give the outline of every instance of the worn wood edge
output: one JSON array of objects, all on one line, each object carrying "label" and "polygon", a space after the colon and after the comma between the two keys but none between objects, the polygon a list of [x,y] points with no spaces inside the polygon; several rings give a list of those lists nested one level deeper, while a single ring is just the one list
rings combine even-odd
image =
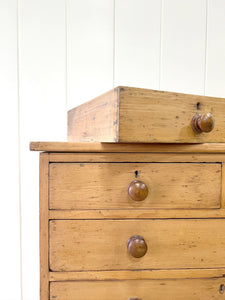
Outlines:
[{"label": "worn wood edge", "polygon": [[[119,87],[116,87],[98,96],[93,99],[82,104],[72,109],[67,112],[68,119],[67,124],[67,138],[69,142],[98,142],[102,141],[109,142],[118,142],[118,137],[117,133],[118,129],[118,122],[117,118],[119,109],[118,104]],[[97,127],[99,130],[93,132],[92,129]],[[78,127],[78,131],[73,129]],[[104,104],[108,104],[106,108]],[[104,127],[101,126],[104,122]],[[110,115],[105,115],[105,113]],[[101,119],[102,115],[104,117]]]},{"label": "worn wood edge", "polygon": [[172,209],[166,209],[140,210],[136,209],[128,210],[105,210],[97,209],[95,210],[49,210],[49,219],[75,219],[79,220],[86,219],[171,219],[169,218],[178,219],[188,219],[188,218],[192,219],[199,218],[203,219],[216,218],[225,218],[225,209]]},{"label": "worn wood edge", "polygon": [[118,143],[119,141],[119,132],[120,124],[119,126],[120,118],[120,107],[119,109],[120,101],[120,91],[121,87],[119,86],[115,89],[117,89],[117,103],[116,118],[117,122],[116,127],[116,134],[115,141],[113,142]]},{"label": "worn wood edge", "polygon": [[223,161],[222,165],[221,180],[221,208],[224,209],[225,209],[225,165]]},{"label": "worn wood edge", "polygon": [[58,152],[49,153],[49,159],[51,163],[57,162],[66,163],[77,163],[81,162],[90,163],[100,162],[105,163],[152,163],[156,162],[159,163],[220,163],[225,162],[225,154],[221,153],[214,153],[214,156],[210,153],[184,153],[180,152],[174,153],[128,153],[123,152],[123,153],[114,152],[112,153],[95,153],[95,155],[90,152],[79,153],[81,152],[68,152],[64,153]]},{"label": "worn wood edge", "polygon": [[39,206],[39,215],[40,225],[39,223],[40,231],[40,296],[41,300],[45,300],[49,299],[49,285],[48,276],[49,271],[48,250],[48,241],[49,237],[48,228],[48,177],[49,157],[49,153],[40,153],[40,173],[39,186],[40,192],[39,199],[40,197]]},{"label": "worn wood edge", "polygon": [[175,92],[171,91],[163,90],[159,90],[144,88],[137,87],[123,86],[119,86],[116,88],[119,88],[120,92],[127,92],[134,93],[138,92],[139,94],[141,91],[142,95],[144,93],[149,93],[162,95],[167,94],[167,95],[171,95],[171,97],[176,97],[177,95],[189,97],[195,97],[195,98],[200,100],[205,99],[218,100],[225,99],[224,97],[218,97],[201,95],[186,93]]},{"label": "worn wood edge", "polygon": [[102,152],[106,153],[117,152],[122,152],[139,153],[144,152],[173,153],[179,152],[182,153],[225,153],[225,143],[215,143],[193,144],[140,144],[112,143],[82,143],[60,142],[30,142],[30,150],[33,151],[59,152],[90,152],[95,153]]},{"label": "worn wood edge", "polygon": [[221,268],[222,269],[191,269],[169,270],[145,270],[129,271],[131,270],[123,271],[92,271],[70,272],[49,272],[49,280],[52,281],[87,280],[134,280],[155,279],[153,280],[162,279],[182,279],[215,278],[221,278],[225,276],[225,269]]},{"label": "worn wood edge", "polygon": [[114,88],[109,90],[94,98],[89,100],[90,101],[86,101],[86,102],[75,107],[69,110],[68,109],[68,113],[72,112],[75,109],[86,106],[93,102],[95,100],[99,99],[101,97],[106,96],[114,91],[117,91],[122,87],[118,86]]}]

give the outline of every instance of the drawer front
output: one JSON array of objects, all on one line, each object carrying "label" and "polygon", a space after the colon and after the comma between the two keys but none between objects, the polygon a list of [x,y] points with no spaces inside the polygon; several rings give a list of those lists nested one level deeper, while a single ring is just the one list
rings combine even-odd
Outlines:
[{"label": "drawer front", "polygon": [[[221,219],[216,219],[159,220],[58,220],[50,221],[50,270],[55,271],[107,270],[125,270],[158,269],[209,268],[225,267],[225,240],[224,236],[225,220]],[[145,241],[129,239],[135,235],[141,236]],[[145,254],[144,256],[137,258],[137,254]]]},{"label": "drawer front", "polygon": [[[179,208],[183,209],[196,208],[219,208],[221,200],[221,163],[52,163],[50,166],[50,209],[129,209],[136,208],[145,209],[158,208],[167,209]],[[131,192],[128,196],[128,186],[135,181],[142,182],[148,192],[145,199],[141,201],[137,200]],[[141,187],[134,184],[134,193],[138,194]]]},{"label": "drawer front", "polygon": [[[192,143],[225,142],[225,122],[224,115],[225,99],[166,92],[132,88],[126,87],[120,89],[119,103],[118,134],[118,141],[128,143]],[[198,128],[197,132],[192,129],[191,122],[195,115],[199,115]],[[74,129],[77,127],[74,123]],[[213,127],[213,122],[215,126]]]},{"label": "drawer front", "polygon": [[198,300],[225,299],[222,293],[225,282],[224,278],[217,278],[215,279],[185,279],[163,280],[136,280],[114,281],[72,282],[54,282],[50,283],[50,300],[70,300],[72,299],[81,300],[125,300]]}]

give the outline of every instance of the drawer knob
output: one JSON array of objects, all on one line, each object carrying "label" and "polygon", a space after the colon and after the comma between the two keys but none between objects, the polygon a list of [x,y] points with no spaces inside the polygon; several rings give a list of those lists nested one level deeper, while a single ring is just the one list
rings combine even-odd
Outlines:
[{"label": "drawer knob", "polygon": [[207,113],[199,114],[201,113],[196,113],[194,117],[192,119],[191,124],[193,131],[197,133],[208,132],[212,131],[214,127],[215,122],[213,117],[211,113]]},{"label": "drawer knob", "polygon": [[135,236],[130,237],[127,243],[128,252],[134,257],[137,258],[143,257],[146,254],[147,250],[147,245],[143,237],[142,237],[138,235],[133,235]]},{"label": "drawer knob", "polygon": [[137,180],[135,180],[130,183],[128,187],[128,193],[131,199],[133,199],[135,201],[140,201],[145,200],[148,194],[148,188],[144,182]]},{"label": "drawer knob", "polygon": [[133,298],[129,298],[129,300],[142,300],[140,298],[134,297]]}]

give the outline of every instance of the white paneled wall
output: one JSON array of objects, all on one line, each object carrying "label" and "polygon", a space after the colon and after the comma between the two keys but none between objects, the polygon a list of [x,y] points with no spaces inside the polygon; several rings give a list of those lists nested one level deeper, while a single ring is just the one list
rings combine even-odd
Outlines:
[{"label": "white paneled wall", "polygon": [[22,269],[23,299],[39,299],[39,237],[38,233],[39,227],[38,174],[38,154],[29,152],[29,142],[32,140],[66,140],[66,84],[65,80],[66,62],[66,26],[65,1],[61,0],[20,0],[18,13],[19,19],[18,27],[19,31],[19,95],[20,117],[20,148],[21,170],[21,195],[22,237]]},{"label": "white paneled wall", "polygon": [[135,0],[115,0],[115,86],[121,85],[157,89],[159,88],[160,58],[160,52],[161,8],[161,1],[153,0],[143,0],[139,1]]},{"label": "white paneled wall", "polygon": [[1,231],[1,272],[0,279],[1,285],[0,300],[39,300],[39,277],[38,166],[38,154],[29,152],[29,144],[30,140],[53,141],[66,141],[66,111],[118,85],[124,85],[222,97],[225,97],[225,0],[37,0],[0,0],[0,92],[2,108],[1,119],[2,137],[1,158],[2,195],[1,204],[2,214],[0,219]]},{"label": "white paneled wall", "polygon": [[0,249],[0,299],[5,300],[20,299],[21,295],[20,246],[20,203],[19,180],[19,167],[18,110],[18,102],[17,63],[17,4],[15,0],[0,1],[0,90],[1,112],[0,122],[1,132],[1,146],[0,148],[1,162],[0,174],[1,178],[1,206],[0,229],[1,240]]},{"label": "white paneled wall", "polygon": [[208,5],[207,28],[207,41],[206,54],[207,52],[206,61],[206,95],[212,96],[225,97],[225,0],[208,0]]},{"label": "white paneled wall", "polygon": [[162,38],[161,51],[162,55],[161,68],[161,82],[160,89],[170,91],[198,94],[202,95],[204,92],[204,85],[206,41],[206,0],[163,0],[162,15]]},{"label": "white paneled wall", "polygon": [[113,0],[84,0],[80,1],[68,0],[67,5],[67,26],[68,30],[67,35],[67,47],[68,58],[67,63],[68,99],[68,109],[70,109],[105,92],[113,88],[113,53],[114,11],[114,4]]}]

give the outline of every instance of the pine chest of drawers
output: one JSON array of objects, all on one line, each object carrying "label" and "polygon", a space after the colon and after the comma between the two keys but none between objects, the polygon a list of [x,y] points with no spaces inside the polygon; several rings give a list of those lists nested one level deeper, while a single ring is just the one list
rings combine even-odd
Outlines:
[{"label": "pine chest of drawers", "polygon": [[41,273],[41,300],[119,300],[156,300],[167,299],[192,300],[225,299],[225,240],[224,236],[225,224],[225,144],[125,144],[39,143],[31,143],[31,150],[46,151],[40,154],[40,241]]},{"label": "pine chest of drawers", "polygon": [[46,151],[40,154],[40,234],[41,300],[196,300],[225,299],[225,143],[225,119],[224,115],[225,99],[221,99],[125,87],[119,87],[99,97],[68,112],[68,143],[31,143],[31,150]]}]

